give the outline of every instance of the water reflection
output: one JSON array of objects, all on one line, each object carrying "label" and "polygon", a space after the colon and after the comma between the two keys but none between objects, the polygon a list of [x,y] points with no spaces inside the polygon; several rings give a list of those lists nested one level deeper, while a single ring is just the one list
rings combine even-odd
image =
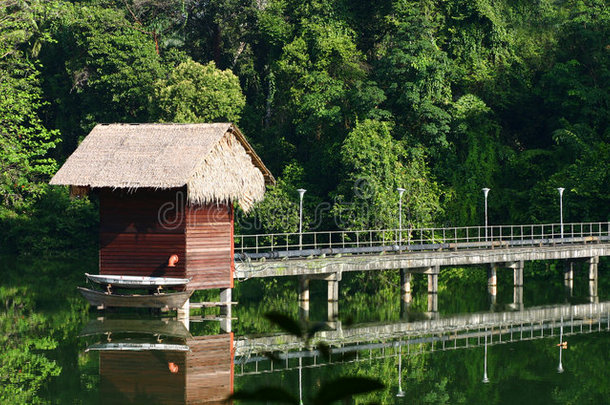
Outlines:
[{"label": "water reflection", "polygon": [[[564,336],[610,330],[610,302],[594,304],[549,306],[533,308],[522,311],[488,312],[409,322],[404,321],[389,323],[363,324],[319,332],[318,338],[330,345],[330,358],[326,359],[319,351],[310,349],[298,338],[286,334],[250,337],[238,336],[235,342],[235,361],[240,375],[263,374],[295,369],[294,360],[308,359],[307,368],[321,367],[329,364],[371,360],[390,357],[401,357],[405,347],[407,354],[482,347],[486,355],[488,345],[511,343],[557,336],[564,340]],[[488,363],[485,355],[484,366],[484,380],[488,380],[486,369]],[[265,355],[272,352],[273,356]]]},{"label": "water reflection", "polygon": [[231,332],[206,336],[192,336],[182,323],[174,320],[138,320],[100,319],[91,321],[80,334],[87,339],[97,335],[98,341],[89,345],[87,350],[99,354],[99,394],[102,403],[153,403],[166,404],[221,403],[234,391],[234,377],[263,376],[264,383],[283,380],[283,373],[294,371],[298,376],[298,385],[293,386],[298,392],[301,404],[312,386],[303,381],[305,371],[339,364],[344,365],[364,362],[395,361],[393,395],[399,399],[409,392],[403,388],[404,367],[412,356],[461,349],[465,350],[479,348],[483,350],[481,373],[483,383],[494,382],[499,371],[495,362],[488,368],[488,346],[554,337],[553,346],[559,337],[558,373],[563,373],[562,352],[567,346],[566,339],[570,336],[610,330],[610,301],[596,304],[547,306],[518,311],[460,315],[443,318],[356,325],[343,328],[339,322],[336,329],[319,332],[318,339],[327,343],[330,347],[328,356],[290,335],[282,334],[234,337]]},{"label": "water reflection", "polygon": [[173,320],[141,320],[99,319],[89,323],[81,334],[86,336],[97,335],[103,336],[103,341],[89,345],[86,350],[99,352],[99,394],[101,403],[139,404],[144,403],[164,404],[221,403],[233,392],[233,333],[192,337],[181,322]]}]

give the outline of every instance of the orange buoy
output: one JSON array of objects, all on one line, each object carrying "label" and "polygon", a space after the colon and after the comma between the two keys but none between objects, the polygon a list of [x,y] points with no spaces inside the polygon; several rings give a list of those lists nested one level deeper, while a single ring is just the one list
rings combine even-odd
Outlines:
[{"label": "orange buoy", "polygon": [[175,374],[178,373],[179,369],[179,366],[176,364],[172,362],[168,362],[168,366],[171,373]]}]

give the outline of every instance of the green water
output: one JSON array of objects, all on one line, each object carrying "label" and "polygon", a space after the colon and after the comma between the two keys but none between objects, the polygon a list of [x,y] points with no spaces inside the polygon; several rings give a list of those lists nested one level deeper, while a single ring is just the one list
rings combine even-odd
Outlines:
[{"label": "green water", "polygon": [[[510,343],[506,332],[490,333],[487,348],[487,383],[483,383],[485,348],[481,336],[467,339],[469,347],[447,350],[452,341],[441,342],[405,343],[415,337],[397,334],[383,339],[374,335],[364,337],[356,343],[372,347],[332,355],[332,360],[303,355],[297,350],[283,352],[295,354],[287,361],[277,358],[270,373],[271,360],[261,354],[257,373],[253,355],[232,358],[239,363],[232,368],[206,356],[216,352],[221,359],[231,359],[230,342],[211,349],[210,337],[229,342],[218,321],[190,322],[190,332],[194,337],[184,341],[177,337],[152,338],[141,334],[115,333],[112,341],[186,343],[192,348],[187,356],[198,357],[185,366],[177,353],[156,352],[146,358],[150,366],[139,355],[120,357],[86,349],[94,344],[109,341],[107,334],[79,336],[85,327],[105,320],[169,320],[173,314],[152,315],[147,311],[118,310],[101,314],[91,309],[75,290],[75,286],[85,284],[83,272],[97,272],[95,258],[64,261],[41,261],[1,257],[0,295],[0,402],[8,404],[33,403],[85,404],[112,403],[174,403],[205,402],[231,389],[222,385],[232,377],[234,391],[249,391],[266,386],[277,387],[309,404],[322,387],[342,376],[365,376],[381,381],[386,388],[373,393],[354,397],[354,403],[451,404],[455,403],[482,404],[610,404],[610,335],[607,318],[586,320],[570,332],[566,323],[563,339],[568,345],[565,351],[556,346],[560,340],[558,323],[546,329],[530,331],[531,339],[516,338]],[[445,319],[469,314],[510,311],[513,299],[512,272],[500,270],[497,300],[493,304],[487,294],[485,270],[481,269],[443,269],[439,283],[439,314],[427,314],[424,276],[414,277],[414,299],[408,313],[401,313],[397,272],[344,275],[339,306],[339,319],[343,330],[369,325],[393,325],[406,322],[420,323],[429,318]],[[235,289],[233,299],[240,302],[234,308],[232,328],[235,343],[283,331],[263,318],[272,309],[298,319],[297,290],[295,279],[245,281]],[[585,269],[577,270],[572,296],[565,291],[559,264],[529,264],[525,270],[524,311],[543,306],[583,305],[591,300]],[[321,281],[312,281],[310,322],[327,321],[326,284]],[[610,301],[610,279],[607,262],[601,261],[597,302]],[[217,300],[216,292],[201,292],[195,299]],[[404,397],[397,397],[400,376]],[[203,315],[214,316],[218,310],[210,308]],[[561,350],[563,373],[557,373]],[[168,371],[175,364],[181,368],[175,373]],[[117,357],[111,368],[107,359]],[[334,342],[332,347],[341,348],[343,344]],[[201,387],[211,382],[212,386],[205,390]]]}]

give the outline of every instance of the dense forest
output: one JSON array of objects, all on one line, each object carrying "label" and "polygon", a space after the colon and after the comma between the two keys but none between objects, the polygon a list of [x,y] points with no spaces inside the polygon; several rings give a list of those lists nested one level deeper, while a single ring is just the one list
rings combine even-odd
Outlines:
[{"label": "dense forest", "polygon": [[95,246],[97,214],[96,199],[69,199],[67,189],[47,186],[49,179],[97,122],[236,122],[279,181],[252,213],[240,218],[240,231],[295,231],[298,223],[298,188],[306,188],[305,209],[307,229],[397,227],[398,187],[405,187],[405,220],[413,225],[470,225],[482,223],[482,187],[489,187],[489,223],[558,222],[558,187],[565,187],[564,212],[565,221],[606,221],[610,219],[610,9],[605,0],[392,0],[370,1],[324,0],[0,0],[0,250],[21,253],[64,253]]}]

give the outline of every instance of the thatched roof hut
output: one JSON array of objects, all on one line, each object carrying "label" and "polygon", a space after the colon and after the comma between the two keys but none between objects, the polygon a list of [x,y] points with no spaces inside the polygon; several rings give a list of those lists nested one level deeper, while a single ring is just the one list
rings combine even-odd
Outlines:
[{"label": "thatched roof hut", "polygon": [[272,184],[276,181],[236,126],[229,123],[207,124],[98,124],[84,140],[56,174],[50,183],[56,185],[69,185],[76,188],[149,189],[168,189],[186,186],[188,201],[192,204],[225,203],[238,203],[246,211],[250,209],[253,203],[262,199],[265,191],[265,184]]}]

